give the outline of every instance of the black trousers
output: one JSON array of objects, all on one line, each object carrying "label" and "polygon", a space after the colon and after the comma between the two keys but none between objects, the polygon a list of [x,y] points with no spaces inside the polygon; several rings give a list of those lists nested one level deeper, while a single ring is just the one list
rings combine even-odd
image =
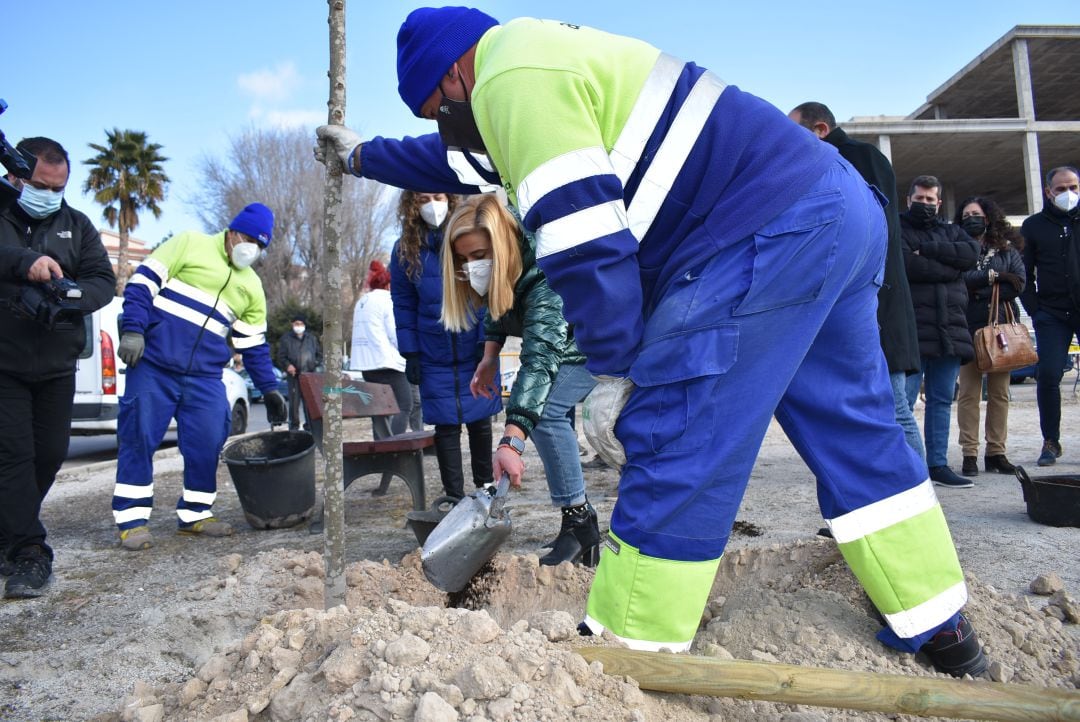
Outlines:
[{"label": "black trousers", "polygon": [[301,427],[300,420],[300,409],[303,408],[304,424],[304,428],[308,428],[309,420],[306,407],[302,403],[302,399],[300,391],[298,374],[287,377],[288,389],[288,407],[289,411],[288,426],[290,430],[297,430]]},{"label": "black trousers", "polygon": [[363,370],[363,380],[373,383],[385,384],[391,386],[399,408],[399,413],[391,416],[372,417],[373,433],[373,439],[378,440],[393,435],[397,435],[405,432],[412,407],[412,388],[403,372],[390,369]]},{"label": "black trousers", "polygon": [[67,453],[69,440],[75,381],[74,374],[53,379],[29,381],[7,373],[0,373],[0,545],[7,545],[7,558],[15,559],[21,549],[34,545],[40,546],[51,559],[53,550],[45,543],[46,531],[39,518],[40,508]]},{"label": "black trousers", "polygon": [[[435,424],[435,445],[441,479],[446,495],[460,498],[464,496],[464,475],[461,448],[461,427],[457,424]],[[493,436],[491,418],[488,417],[466,424],[468,433],[473,484],[478,488],[493,480],[492,445]]]}]

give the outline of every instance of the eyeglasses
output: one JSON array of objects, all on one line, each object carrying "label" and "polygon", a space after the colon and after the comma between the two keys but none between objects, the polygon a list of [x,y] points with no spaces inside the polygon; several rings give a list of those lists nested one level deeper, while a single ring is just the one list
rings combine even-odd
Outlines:
[{"label": "eyeglasses", "polygon": [[970,213],[965,213],[962,215],[962,219],[965,219],[973,217],[984,218],[985,220],[986,216],[982,213],[976,212],[972,212]]}]

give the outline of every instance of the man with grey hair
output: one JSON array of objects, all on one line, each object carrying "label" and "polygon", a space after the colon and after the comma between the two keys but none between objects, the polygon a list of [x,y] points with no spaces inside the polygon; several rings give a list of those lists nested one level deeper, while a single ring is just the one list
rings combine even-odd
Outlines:
[{"label": "man with grey hair", "polygon": [[1070,343],[1080,337],[1080,209],[1080,173],[1073,166],[1059,166],[1046,173],[1044,210],[1025,219],[1021,229],[1025,240],[1023,256],[1028,279],[1034,279],[1021,294],[1021,301],[1033,321],[1039,355],[1037,382],[1037,400],[1044,443],[1037,462],[1039,466],[1053,465],[1062,454],[1060,439],[1060,423],[1061,411],[1060,386]]}]

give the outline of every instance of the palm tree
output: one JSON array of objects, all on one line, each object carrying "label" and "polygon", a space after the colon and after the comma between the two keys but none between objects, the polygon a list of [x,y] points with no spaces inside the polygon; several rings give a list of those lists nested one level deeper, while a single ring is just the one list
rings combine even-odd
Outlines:
[{"label": "palm tree", "polygon": [[117,269],[117,294],[122,295],[129,275],[128,248],[130,232],[138,226],[140,210],[149,210],[158,219],[161,215],[160,201],[164,200],[169,179],[163,170],[162,164],[169,159],[160,155],[161,144],[149,143],[146,132],[114,129],[106,132],[107,145],[89,144],[99,154],[82,162],[92,167],[84,186],[84,192],[93,192],[94,201],[104,206],[103,217],[110,227],[118,226],[119,242]]}]

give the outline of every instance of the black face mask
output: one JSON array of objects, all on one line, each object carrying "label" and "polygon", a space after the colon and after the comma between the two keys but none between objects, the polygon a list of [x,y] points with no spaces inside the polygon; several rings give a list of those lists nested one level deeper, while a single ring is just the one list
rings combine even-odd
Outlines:
[{"label": "black face mask", "polygon": [[446,146],[464,148],[469,150],[486,153],[486,149],[471,108],[471,102],[467,100],[463,101],[449,99],[444,95],[440,101],[436,120],[441,140]]},{"label": "black face mask", "polygon": [[918,223],[925,225],[933,221],[937,214],[937,206],[930,204],[919,202],[911,202],[908,213],[911,218]]},{"label": "black face mask", "polygon": [[980,216],[969,216],[961,220],[960,226],[966,233],[974,239],[977,239],[985,233],[987,226],[985,218]]}]

